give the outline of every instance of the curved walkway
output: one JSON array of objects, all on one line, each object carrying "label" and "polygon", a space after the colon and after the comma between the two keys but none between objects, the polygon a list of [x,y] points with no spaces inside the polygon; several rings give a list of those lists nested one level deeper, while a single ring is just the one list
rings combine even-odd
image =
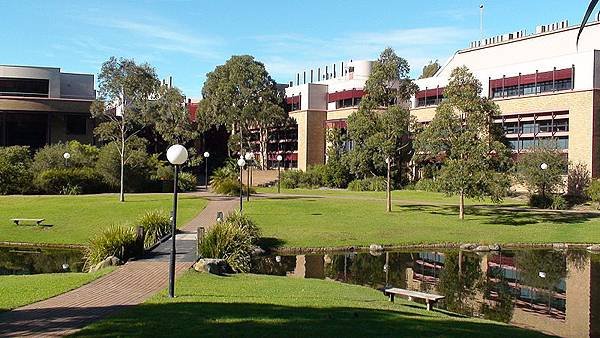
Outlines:
[{"label": "curved walkway", "polygon": [[[168,264],[171,241],[169,240],[160,245],[148,256],[135,261],[130,261],[113,272],[79,288],[55,297],[9,311],[0,315],[0,337],[45,336],[62,336],[70,334],[107,315],[143,302],[152,295],[166,287],[168,280]],[[195,260],[195,230],[200,226],[208,228],[215,223],[217,211],[222,211],[226,214],[230,212],[237,206],[235,198],[221,197],[206,193],[194,193],[210,200],[203,211],[182,228],[183,232],[177,235],[177,251],[176,276],[189,269]]]}]

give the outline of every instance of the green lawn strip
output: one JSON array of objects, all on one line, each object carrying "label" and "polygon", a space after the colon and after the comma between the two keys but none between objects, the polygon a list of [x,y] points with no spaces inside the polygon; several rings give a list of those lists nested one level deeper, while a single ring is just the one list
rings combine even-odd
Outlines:
[{"label": "green lawn strip", "polygon": [[6,275],[0,276],[0,312],[9,310],[32,303],[50,298],[77,288],[90,282],[113,271],[115,268],[106,268],[93,273],[58,273],[46,274],[24,275]]},{"label": "green lawn strip", "polygon": [[[372,199],[385,200],[386,196],[386,191],[372,192],[368,191],[360,192],[350,191],[343,189],[281,189],[281,194],[286,195],[308,195],[328,197],[348,198],[357,199]],[[418,202],[424,204],[445,204],[458,205],[459,196],[448,196],[442,193],[431,192],[416,190],[394,190],[392,193],[392,199],[397,202],[403,203],[412,202]],[[500,205],[511,206],[521,206],[525,205],[525,200],[516,198],[506,198],[501,201]],[[465,199],[465,205],[493,205],[494,203],[489,199],[478,200],[476,199]],[[277,193],[277,187],[262,187],[257,189],[258,193],[273,194]]]},{"label": "green lawn strip", "polygon": [[551,211],[507,210],[491,205],[467,206],[465,221],[459,220],[457,207],[452,205],[427,205],[394,203],[393,213],[385,213],[385,202],[355,199],[305,197],[255,199],[245,205],[244,210],[262,230],[263,237],[274,238],[282,241],[284,247],[332,247],[368,245],[374,243],[389,245],[475,242],[480,243],[544,243],[559,242],[582,243],[600,243],[600,214]]},{"label": "green lawn strip", "polygon": [[331,281],[245,274],[223,277],[189,271],[176,281],[176,299],[169,299],[164,291],[154,296],[145,303],[93,324],[75,335],[89,337],[114,336],[140,337],[162,335],[177,337],[201,336],[290,337],[406,336],[477,337],[493,336],[528,337],[538,337],[542,334],[484,320],[461,318],[455,315],[434,311],[429,312],[421,305],[400,300],[392,304],[380,292],[366,287],[349,285]]},{"label": "green lawn strip", "polygon": [[[86,244],[94,234],[113,224],[131,224],[148,210],[161,209],[168,213],[172,208],[172,194],[126,194],[126,202],[120,204],[117,194],[103,194],[99,195],[49,196],[0,196],[0,241],[11,242],[43,243],[58,244]],[[207,203],[205,199],[187,194],[180,194],[178,208],[178,225],[180,226],[188,222],[204,208]],[[44,224],[52,226],[16,225],[9,219],[13,218],[46,218]]]}]

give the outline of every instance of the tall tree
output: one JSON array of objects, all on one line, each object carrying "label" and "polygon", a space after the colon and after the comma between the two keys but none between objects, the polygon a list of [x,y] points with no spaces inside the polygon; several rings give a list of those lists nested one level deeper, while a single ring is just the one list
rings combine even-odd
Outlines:
[{"label": "tall tree", "polygon": [[153,123],[156,131],[160,134],[162,138],[170,144],[175,144],[177,143],[184,144],[196,137],[198,133],[190,118],[189,113],[185,105],[185,97],[179,89],[175,87],[171,87],[167,85],[161,85],[158,90],[156,100],[154,101],[153,118]]},{"label": "tall tree", "polygon": [[441,67],[437,59],[434,61],[429,61],[429,63],[423,67],[421,76],[419,77],[420,79],[427,78],[434,76],[435,74]]},{"label": "tall tree", "polygon": [[436,109],[436,113],[431,123],[415,139],[415,162],[436,159],[441,160],[443,164],[437,179],[442,190],[451,195],[459,195],[459,218],[464,220],[464,198],[478,198],[489,197],[498,203],[510,185],[506,172],[510,166],[510,150],[503,141],[502,132],[492,119],[499,114],[499,108],[492,100],[479,96],[482,90],[481,83],[466,67],[459,67],[452,71],[449,82],[444,91],[445,100]]},{"label": "tall tree", "polygon": [[237,134],[241,154],[245,145],[250,148],[249,137],[250,129],[257,129],[259,134],[259,144],[261,156],[261,167],[266,163],[267,153],[268,132],[270,128],[283,122],[287,116],[282,107],[282,95],[278,92],[275,81],[270,77],[263,64],[255,60],[252,56],[247,55],[233,56],[223,65],[217,66],[214,71],[208,73],[202,91],[203,98],[198,109],[198,119],[202,121],[204,128],[225,125],[233,136]]},{"label": "tall tree", "polygon": [[348,128],[350,137],[353,142],[353,148],[349,155],[351,169],[355,175],[366,177],[370,175],[378,176],[386,172],[387,180],[387,210],[391,212],[391,170],[392,164],[396,164],[399,172],[407,160],[411,142],[410,137],[411,126],[414,121],[406,103],[417,88],[413,81],[409,77],[410,68],[407,61],[399,56],[390,48],[386,48],[374,64],[371,74],[365,85],[366,94],[361,101],[358,110],[348,117]]},{"label": "tall tree", "polygon": [[103,141],[115,142],[118,147],[120,158],[120,193],[119,198],[120,202],[125,202],[124,185],[124,167],[128,161],[127,144],[129,140],[141,131],[150,121],[150,103],[160,83],[154,69],[148,64],[136,64],[134,60],[112,57],[103,63],[98,78],[98,99],[91,105],[91,115],[101,121],[93,132]]}]

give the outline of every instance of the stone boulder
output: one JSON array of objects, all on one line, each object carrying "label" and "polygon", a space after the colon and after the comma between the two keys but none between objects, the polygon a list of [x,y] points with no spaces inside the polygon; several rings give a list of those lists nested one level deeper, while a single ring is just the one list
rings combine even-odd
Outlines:
[{"label": "stone boulder", "polygon": [[384,249],[382,245],[376,244],[371,244],[369,247],[369,253],[373,256],[379,256],[383,253]]},{"label": "stone boulder", "polygon": [[95,272],[101,269],[112,266],[118,266],[123,264],[123,263],[118,257],[112,256],[108,257],[91,268],[89,272]]},{"label": "stone boulder", "polygon": [[600,253],[600,244],[596,244],[592,245],[588,247],[587,248],[588,251],[595,253]]},{"label": "stone boulder", "polygon": [[194,270],[200,272],[213,273],[211,274],[221,275],[226,274],[231,272],[232,270],[226,261],[226,260],[222,259],[206,258],[202,258],[197,261],[193,266]]},{"label": "stone boulder", "polygon": [[474,250],[473,248],[473,251],[478,252],[488,252],[490,251],[490,247],[486,245],[481,245],[477,246]]},{"label": "stone boulder", "polygon": [[465,244],[461,244],[460,247],[461,250],[473,250],[478,247],[476,246],[478,245],[471,243],[463,243]]},{"label": "stone boulder", "polygon": [[490,251],[500,251],[501,249],[500,245],[498,244],[493,244],[489,246]]}]

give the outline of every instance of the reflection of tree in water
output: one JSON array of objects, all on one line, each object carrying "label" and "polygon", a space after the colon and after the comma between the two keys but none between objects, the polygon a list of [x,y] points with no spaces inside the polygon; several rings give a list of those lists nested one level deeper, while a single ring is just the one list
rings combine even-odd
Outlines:
[{"label": "reflection of tree in water", "polygon": [[488,300],[492,300],[492,302],[483,302],[481,305],[480,311],[484,318],[486,319],[508,323],[512,318],[514,310],[514,300],[515,298],[507,280],[505,279],[501,270],[491,270],[483,285],[484,298]]},{"label": "reflection of tree in water", "polygon": [[0,275],[7,274],[17,274],[52,273],[63,271],[62,265],[66,263],[70,267],[66,270],[75,272],[82,270],[83,254],[80,250],[58,249],[44,249],[30,248],[8,247],[0,247]]},{"label": "reflection of tree in water", "polygon": [[[473,299],[481,280],[482,276],[479,257],[475,255],[465,255],[455,251],[446,253],[445,258],[444,268],[440,274],[440,279],[438,287],[438,291],[445,296],[444,303],[447,310],[472,316],[474,311],[473,306],[474,302]],[[462,257],[462,264],[459,262]]]},{"label": "reflection of tree in water", "polygon": [[[296,264],[296,256],[262,256],[260,257],[255,257],[252,262],[252,273],[265,274],[270,275],[285,276],[289,272],[294,271]],[[276,257],[280,257],[278,263]]]},{"label": "reflection of tree in water", "polygon": [[521,283],[536,290],[535,298],[547,304],[548,310],[552,307],[552,302],[553,294],[558,291],[562,291],[557,288],[562,279],[566,277],[566,263],[565,254],[557,251],[543,250],[529,250],[525,251],[517,251],[515,255],[516,261],[516,265],[519,271],[519,278]]},{"label": "reflection of tree in water", "polygon": [[[383,287],[386,283],[386,272],[383,267],[386,263],[386,253],[376,256],[366,253],[358,254],[345,254],[331,256],[331,263],[326,266],[325,273],[327,277],[338,280],[344,280],[352,284],[365,285],[376,287]],[[410,254],[388,252],[388,262],[387,283],[396,287],[405,287],[405,269],[411,263]]]},{"label": "reflection of tree in water", "polygon": [[573,267],[579,270],[583,270],[588,264],[589,254],[587,251],[583,250],[568,250],[566,253],[566,258],[569,263],[573,265]]}]

